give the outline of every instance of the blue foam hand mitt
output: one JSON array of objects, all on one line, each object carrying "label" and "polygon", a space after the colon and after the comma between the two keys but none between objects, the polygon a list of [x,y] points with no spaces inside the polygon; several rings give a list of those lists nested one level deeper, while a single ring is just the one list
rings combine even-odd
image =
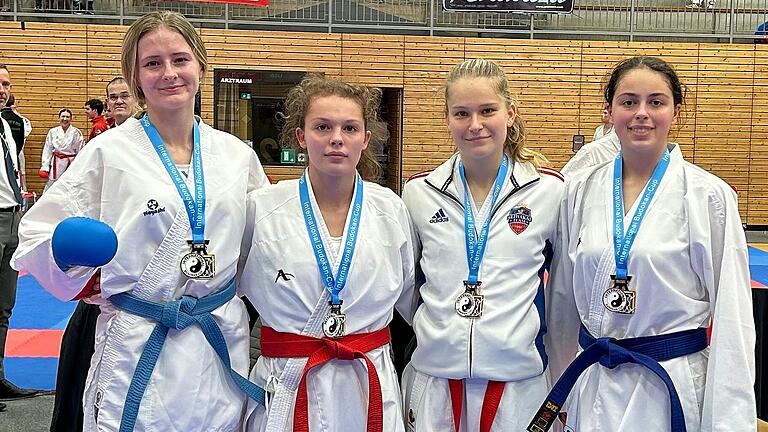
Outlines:
[{"label": "blue foam hand mitt", "polygon": [[118,245],[116,233],[110,226],[98,220],[82,217],[71,217],[61,221],[54,230],[51,245],[54,259],[61,271],[66,271],[75,266],[99,267],[109,263],[116,254]]}]

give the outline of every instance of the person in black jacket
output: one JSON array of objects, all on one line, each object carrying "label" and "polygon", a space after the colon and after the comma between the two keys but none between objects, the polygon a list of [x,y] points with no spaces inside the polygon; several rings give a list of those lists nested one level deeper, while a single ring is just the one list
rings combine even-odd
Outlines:
[{"label": "person in black jacket", "polygon": [[12,136],[16,145],[17,155],[22,152],[27,133],[25,133],[25,118],[13,110],[13,106],[15,105],[15,97],[11,94],[6,102],[5,106],[0,109],[0,116],[10,125]]},{"label": "person in black jacket", "polygon": [[[20,196],[17,172],[18,158],[14,155],[16,146],[10,126],[5,120],[0,120],[0,139],[2,143],[3,157],[6,162],[5,168],[0,176],[0,400],[10,400],[34,396],[38,394],[38,390],[30,390],[19,388],[5,378],[3,363],[8,324],[16,298],[16,285],[18,273],[10,267],[10,259],[17,247],[18,241],[17,227],[21,216],[20,209]],[[11,82],[9,71],[6,65],[0,64],[0,106],[5,106],[10,96]],[[5,410],[5,405],[0,402],[0,411]]]}]

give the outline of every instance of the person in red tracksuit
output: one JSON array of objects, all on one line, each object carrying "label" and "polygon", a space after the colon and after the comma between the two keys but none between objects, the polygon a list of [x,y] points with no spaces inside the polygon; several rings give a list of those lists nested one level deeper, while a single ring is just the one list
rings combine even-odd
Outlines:
[{"label": "person in red tracksuit", "polygon": [[106,120],[102,114],[104,110],[104,105],[102,101],[98,99],[91,99],[85,103],[85,113],[92,124],[88,139],[89,141],[101,133],[109,129],[109,126]]}]

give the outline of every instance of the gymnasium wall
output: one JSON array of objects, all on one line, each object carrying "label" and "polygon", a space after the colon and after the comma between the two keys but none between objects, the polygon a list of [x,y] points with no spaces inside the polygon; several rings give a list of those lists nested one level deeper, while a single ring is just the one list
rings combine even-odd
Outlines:
[{"label": "gymnasium wall", "polygon": [[[209,54],[210,68],[231,68],[321,72],[368,85],[403,89],[402,154],[402,178],[437,165],[454,151],[444,123],[442,85],[446,71],[465,58],[484,57],[498,61],[507,71],[528,129],[529,144],[546,155],[554,168],[561,168],[571,155],[571,136],[579,133],[590,139],[602,112],[601,85],[605,74],[619,60],[635,54],[660,55],[676,67],[688,89],[687,106],[672,140],[680,142],[687,159],[717,174],[738,189],[741,215],[746,224],[768,225],[768,67],[765,63],[768,45],[653,43],[430,37],[271,32],[201,29]],[[86,133],[90,126],[81,109],[88,98],[104,96],[104,83],[120,73],[120,44],[126,27],[98,25],[26,23],[24,31],[17,22],[1,22],[0,62],[9,64],[19,111],[32,121],[34,129],[26,143],[28,185],[39,194],[44,183],[37,177],[42,143],[49,128],[58,124],[57,111],[64,106],[75,111],[74,124]],[[213,123],[213,82],[211,73],[203,83],[203,120]],[[297,168],[276,167],[267,170],[276,179],[296,176]]]}]

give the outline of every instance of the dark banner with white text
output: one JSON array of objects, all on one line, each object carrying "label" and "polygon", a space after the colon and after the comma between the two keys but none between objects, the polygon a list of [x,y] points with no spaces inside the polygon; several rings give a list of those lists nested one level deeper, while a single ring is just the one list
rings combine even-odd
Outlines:
[{"label": "dark banner with white text", "polygon": [[508,12],[531,13],[572,13],[574,5],[572,0],[443,0],[443,7],[446,11],[463,12]]}]

